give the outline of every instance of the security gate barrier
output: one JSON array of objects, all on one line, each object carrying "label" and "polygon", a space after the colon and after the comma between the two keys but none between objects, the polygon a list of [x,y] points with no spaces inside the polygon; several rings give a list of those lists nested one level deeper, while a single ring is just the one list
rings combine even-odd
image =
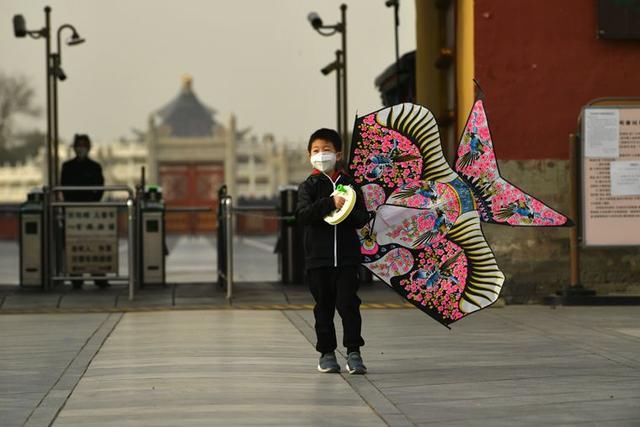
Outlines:
[{"label": "security gate barrier", "polygon": [[44,254],[43,213],[44,209],[43,204],[43,195],[41,190],[28,193],[27,201],[20,206],[19,217],[20,231],[19,235],[20,249],[20,286],[33,288],[37,287],[42,288],[44,283],[44,273],[43,269],[44,261]]}]

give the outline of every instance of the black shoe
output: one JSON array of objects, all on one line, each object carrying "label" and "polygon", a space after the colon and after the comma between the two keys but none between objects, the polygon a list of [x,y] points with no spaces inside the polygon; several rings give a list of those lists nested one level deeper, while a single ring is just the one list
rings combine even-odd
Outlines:
[{"label": "black shoe", "polygon": [[352,352],[348,354],[346,368],[349,374],[355,374],[362,375],[367,373],[367,369],[363,362],[362,358],[359,352]]},{"label": "black shoe", "polygon": [[107,280],[95,280],[95,282],[94,282],[96,286],[102,289],[109,287],[110,287],[110,285]]},{"label": "black shoe", "polygon": [[340,366],[338,363],[334,352],[329,352],[331,353],[326,353],[321,356],[317,368],[319,372],[326,373],[340,373]]}]

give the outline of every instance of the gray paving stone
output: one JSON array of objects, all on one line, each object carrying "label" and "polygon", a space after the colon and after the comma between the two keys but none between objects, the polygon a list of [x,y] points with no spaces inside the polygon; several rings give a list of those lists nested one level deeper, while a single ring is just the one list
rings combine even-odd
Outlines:
[{"label": "gray paving stone", "polygon": [[116,308],[154,307],[165,307],[170,308],[173,304],[173,298],[169,290],[164,292],[158,292],[152,293],[146,292],[142,295],[139,293],[133,300],[129,300],[127,295],[122,295],[118,297],[116,304]]},{"label": "gray paving stone", "polygon": [[[364,339],[368,342],[362,351],[370,371],[366,378],[412,422],[418,425],[538,426],[543,425],[580,425],[597,419],[598,423],[631,426],[640,415],[640,370],[632,356],[640,353],[640,340],[630,334],[618,334],[617,329],[639,320],[637,309],[632,307],[610,307],[595,313],[586,308],[560,308],[552,311],[546,307],[520,306],[481,312],[452,326],[451,332],[415,310],[378,311],[368,310],[363,312]],[[310,328],[313,321],[312,312],[295,312],[306,320],[303,324]],[[381,403],[372,399],[370,403],[374,408]],[[337,322],[338,334],[342,330]]]},{"label": "gray paving stone", "polygon": [[103,295],[85,294],[76,293],[72,294],[68,294],[63,296],[60,302],[60,308],[64,309],[71,308],[104,309],[113,309],[116,305],[117,295],[109,294]]},{"label": "gray paving stone", "polygon": [[27,293],[12,295],[7,295],[2,306],[2,310],[27,308],[34,309],[44,308],[51,309],[57,309],[61,295],[55,294],[36,294],[32,292]]},{"label": "gray paving stone", "polygon": [[[108,315],[104,314],[42,315],[23,315],[17,314],[0,316],[0,374],[0,425],[22,425],[31,416],[35,417],[30,425],[48,425],[64,401],[58,393],[51,394],[51,402],[47,402],[47,396],[53,388],[64,382],[65,371],[95,332],[101,326]],[[49,417],[47,422],[41,422],[45,417]]]},{"label": "gray paving stone", "polygon": [[340,376],[319,374],[315,369],[316,357],[306,341],[280,312],[274,311],[193,311],[126,314],[93,362],[56,420],[55,426],[78,425],[116,425],[124,422],[128,425],[222,425],[226,426],[259,424],[276,425],[319,425],[326,419],[326,409],[331,407],[332,419],[322,425],[357,425],[368,426],[385,425],[380,419]]},{"label": "gray paving stone", "polygon": [[[21,425],[30,413],[32,423],[48,420],[71,392],[54,425],[88,426],[131,425],[404,425],[484,426],[595,425],[636,426],[640,418],[640,338],[633,333],[639,316],[636,307],[610,307],[598,309],[574,307],[511,306],[483,311],[446,329],[416,310],[363,310],[364,357],[370,371],[365,377],[317,374],[312,311],[306,310],[284,312],[237,310],[169,311],[126,314],[110,335],[100,326],[106,315],[0,315],[0,348],[0,419],[9,425]],[[256,284],[239,290],[251,294],[260,289]],[[341,325],[336,314],[336,327],[341,340]],[[339,361],[344,365],[344,351],[340,348]],[[271,292],[283,294],[275,285]]]}]

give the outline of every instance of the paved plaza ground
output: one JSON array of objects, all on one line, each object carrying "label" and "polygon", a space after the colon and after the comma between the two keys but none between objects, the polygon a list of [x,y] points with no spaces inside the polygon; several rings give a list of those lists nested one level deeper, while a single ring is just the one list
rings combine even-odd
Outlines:
[{"label": "paved plaza ground", "polygon": [[[487,309],[457,323],[449,331],[414,308],[406,308],[395,293],[378,282],[362,286],[365,347],[362,351],[369,369],[367,376],[317,373],[311,300],[303,286],[279,285],[272,238],[240,239],[236,242],[237,283],[233,305],[226,304],[224,291],[215,286],[215,244],[211,239],[181,238],[170,241],[169,286],[144,289],[129,303],[123,285],[101,291],[90,285],[77,292],[66,286],[50,293],[21,291],[11,279],[13,241],[0,244],[2,282],[0,302],[0,426],[387,426],[640,426],[640,310],[636,307],[562,307],[512,305]],[[344,365],[344,351],[340,348],[339,361]]]},{"label": "paved plaza ground", "polygon": [[[575,307],[512,306],[487,310],[446,329],[414,309],[363,309],[366,345],[363,351],[370,372],[363,377],[317,373],[311,310],[222,310],[68,314],[17,314],[0,316],[0,425],[6,426],[247,426],[251,425],[298,426],[402,426],[425,425],[454,426],[640,426],[640,329],[636,307]],[[344,352],[338,357],[344,365]]]}]

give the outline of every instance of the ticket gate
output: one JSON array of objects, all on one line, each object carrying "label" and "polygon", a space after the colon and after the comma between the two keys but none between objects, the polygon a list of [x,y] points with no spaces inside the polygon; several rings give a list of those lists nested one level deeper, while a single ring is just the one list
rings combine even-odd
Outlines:
[{"label": "ticket gate", "polygon": [[148,284],[165,284],[166,271],[165,266],[165,233],[164,222],[165,206],[162,197],[161,187],[150,186],[145,189],[145,191],[140,202],[140,248],[141,286]]},{"label": "ticket gate", "polygon": [[32,191],[27,196],[27,201],[20,206],[19,219],[20,232],[19,236],[20,240],[20,286],[27,288],[42,288],[44,284],[44,249],[43,216],[44,210],[43,195],[42,191]]},{"label": "ticket gate", "polygon": [[279,241],[278,247],[279,251],[279,267],[281,278],[281,282],[287,284],[300,284],[304,283],[304,264],[305,266],[303,243],[303,227],[293,219],[297,202],[297,187],[293,186],[284,186],[280,188],[280,213],[282,218],[281,223]]}]

